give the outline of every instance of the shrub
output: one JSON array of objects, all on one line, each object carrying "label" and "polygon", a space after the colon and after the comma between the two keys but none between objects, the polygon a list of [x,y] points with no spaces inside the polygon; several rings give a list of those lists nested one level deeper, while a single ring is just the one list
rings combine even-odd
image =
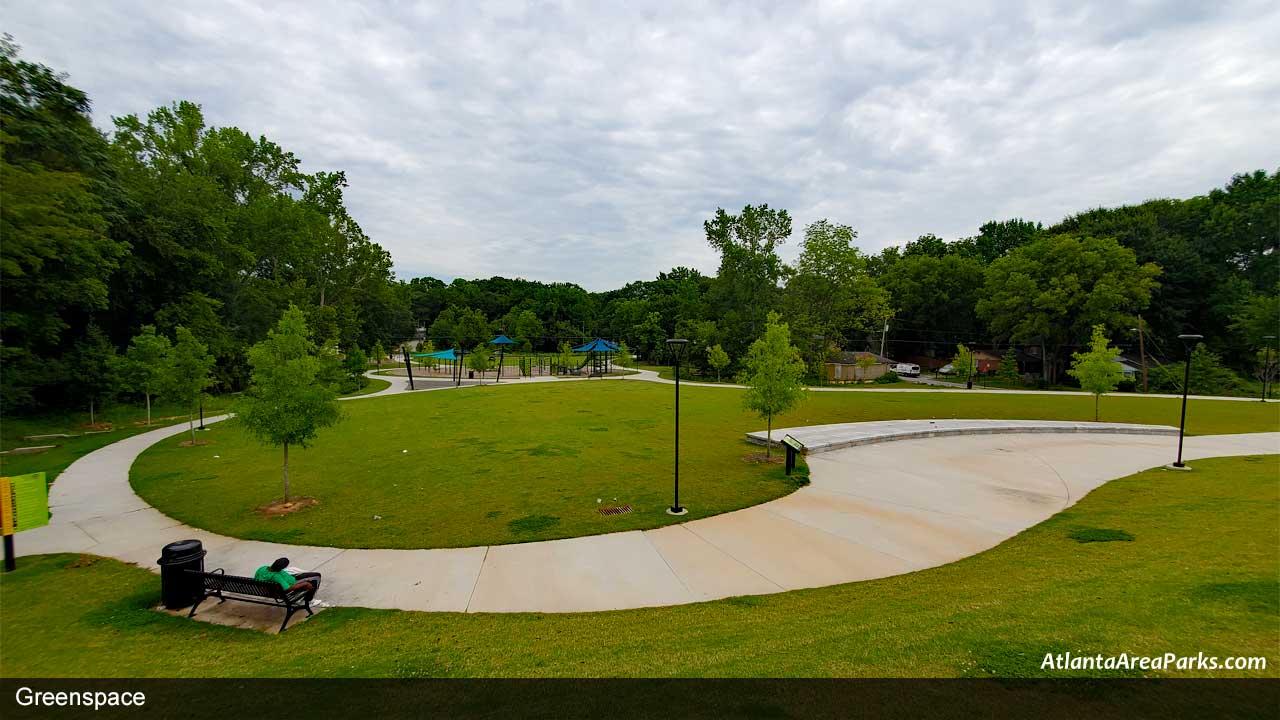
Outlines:
[{"label": "shrub", "polygon": [[892,384],[898,382],[899,376],[895,371],[889,371],[884,374],[876,378],[873,382],[873,384]]}]

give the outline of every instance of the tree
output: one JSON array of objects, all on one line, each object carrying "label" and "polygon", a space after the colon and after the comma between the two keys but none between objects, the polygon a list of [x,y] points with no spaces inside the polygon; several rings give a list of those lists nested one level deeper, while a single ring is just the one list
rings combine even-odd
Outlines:
[{"label": "tree", "polygon": [[344,363],[349,379],[348,386],[352,389],[347,392],[358,390],[363,386],[364,374],[367,370],[368,358],[358,345],[352,345],[345,354]]},{"label": "tree", "polygon": [[1009,384],[1020,384],[1021,378],[1017,361],[1017,355],[1012,345],[1006,351],[1002,358],[998,376],[1004,381]]},{"label": "tree", "polygon": [[370,351],[375,358],[377,369],[381,371],[381,364],[387,355],[386,350],[381,341],[375,341]]},{"label": "tree", "polygon": [[268,336],[249,350],[249,364],[252,369],[250,387],[236,407],[236,420],[242,423],[250,434],[265,444],[283,447],[283,473],[284,501],[290,500],[289,466],[289,446],[296,445],[306,448],[321,429],[337,423],[340,418],[340,409],[334,392],[320,381],[321,363],[315,344],[311,341],[303,312],[292,304]]},{"label": "tree", "polygon": [[[1190,357],[1190,376],[1187,390],[1190,394],[1205,395],[1218,395],[1240,390],[1240,380],[1235,374],[1223,366],[1219,355],[1210,350],[1202,341],[1192,349]],[[1160,365],[1152,375],[1151,386],[1158,392],[1182,393],[1185,368],[1182,362],[1169,365]]]},{"label": "tree", "polygon": [[1099,420],[1099,399],[1102,394],[1113,391],[1123,378],[1123,370],[1116,360],[1120,354],[1120,350],[1109,345],[1104,325],[1099,324],[1094,326],[1088,351],[1073,353],[1073,362],[1068,374],[1077,379],[1082,389],[1093,394],[1095,398],[1095,421]]},{"label": "tree", "polygon": [[739,381],[748,386],[743,398],[744,408],[755,412],[767,422],[766,458],[770,455],[772,423],[773,417],[795,407],[804,397],[803,377],[806,366],[798,350],[790,343],[790,330],[777,313],[772,312],[767,315],[763,335],[752,343],[743,361],[744,370]]},{"label": "tree", "polygon": [[88,326],[84,338],[77,342],[71,360],[71,369],[73,378],[80,388],[80,393],[89,400],[90,425],[96,425],[95,409],[114,398],[119,388],[120,360],[116,349],[110,342],[103,331],[92,321]]},{"label": "tree", "polygon": [[957,344],[956,351],[951,361],[955,374],[959,379],[967,381],[976,376],[977,372],[974,355],[972,351],[964,344]]},{"label": "tree", "polygon": [[719,343],[707,348],[707,354],[708,364],[715,370],[717,383],[721,378],[721,373],[730,363],[730,357]]},{"label": "tree", "polygon": [[976,305],[978,315],[985,320],[996,337],[1010,342],[1042,345],[1045,381],[1055,381],[1063,346],[1083,344],[1093,326],[1099,324],[1112,328],[1128,328],[1133,314],[1144,309],[1150,300],[1160,269],[1152,263],[1139,265],[1133,252],[1109,238],[1063,234],[1040,237],[1017,248],[988,267],[982,294]]},{"label": "tree", "polygon": [[151,425],[151,399],[168,385],[172,370],[169,352],[171,344],[167,337],[156,334],[154,325],[145,325],[131,341],[126,351],[122,365],[122,377],[125,388],[133,392],[143,394],[146,400],[147,418],[147,425]]},{"label": "tree", "polygon": [[170,368],[167,380],[166,396],[186,406],[189,412],[189,429],[191,436],[191,445],[196,445],[195,434],[194,417],[199,401],[205,390],[213,384],[214,380],[211,374],[215,361],[214,357],[209,353],[205,345],[198,341],[190,330],[180,325],[175,328],[176,341],[169,350]]},{"label": "tree", "polygon": [[774,210],[764,204],[757,206],[746,205],[740,214],[732,215],[719,208],[712,219],[703,223],[707,241],[721,256],[716,285],[716,300],[722,311],[722,318],[732,350],[738,352],[751,340],[759,336],[768,312],[776,306],[780,284],[785,268],[776,251],[792,233],[791,219],[786,210]]},{"label": "tree", "polygon": [[576,359],[571,347],[570,343],[566,341],[562,341],[559,346],[558,351],[558,362],[561,368],[561,372],[564,373],[574,366]]},{"label": "tree", "polygon": [[616,367],[629,368],[633,364],[635,359],[625,342],[618,344],[618,348],[615,354],[614,363]]},{"label": "tree", "polygon": [[477,345],[468,357],[466,361],[468,368],[478,373],[478,377],[481,385],[483,385],[484,372],[490,369],[491,365],[491,359],[490,348],[481,345]]},{"label": "tree", "polygon": [[893,260],[877,280],[891,297],[896,316],[904,320],[895,327],[894,338],[902,340],[911,354],[921,353],[932,357],[945,355],[951,345],[941,338],[978,337],[984,330],[975,310],[984,282],[984,266],[978,259],[952,254],[936,257],[924,253]]}]

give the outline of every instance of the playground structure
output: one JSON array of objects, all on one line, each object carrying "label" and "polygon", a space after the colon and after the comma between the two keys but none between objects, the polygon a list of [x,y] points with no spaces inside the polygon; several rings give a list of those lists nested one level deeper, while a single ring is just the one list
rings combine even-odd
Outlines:
[{"label": "playground structure", "polygon": [[466,367],[467,351],[459,347],[430,352],[410,352],[407,346],[402,347],[404,367],[391,370],[392,374],[409,376],[411,385],[414,377],[432,379],[447,378],[460,385],[463,379],[500,382],[502,378],[526,378],[564,376],[602,377],[619,372],[612,363],[620,345],[598,337],[578,347],[568,348],[574,355],[571,360],[562,353],[540,353],[507,355],[507,348],[518,344],[503,334],[472,349],[469,353],[488,352],[495,357],[489,370],[479,371]]}]

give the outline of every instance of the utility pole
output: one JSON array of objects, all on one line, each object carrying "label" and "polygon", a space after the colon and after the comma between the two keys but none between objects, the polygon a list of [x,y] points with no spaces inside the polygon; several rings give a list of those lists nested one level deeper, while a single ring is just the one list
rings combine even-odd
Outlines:
[{"label": "utility pole", "polygon": [[1148,392],[1148,374],[1147,363],[1145,355],[1144,334],[1143,321],[1140,314],[1137,317],[1141,363],[1142,367],[1143,389],[1144,394]]},{"label": "utility pole", "polygon": [[880,347],[880,357],[884,359],[885,348],[887,336],[889,326],[889,322],[886,318],[883,329]]}]

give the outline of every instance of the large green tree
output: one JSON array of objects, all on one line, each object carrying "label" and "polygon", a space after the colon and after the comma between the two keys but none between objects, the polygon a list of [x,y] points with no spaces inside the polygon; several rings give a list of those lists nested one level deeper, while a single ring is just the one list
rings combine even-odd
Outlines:
[{"label": "large green tree", "polygon": [[992,263],[987,270],[981,296],[976,305],[977,312],[998,339],[1041,347],[1046,382],[1056,381],[1064,347],[1084,344],[1096,324],[1109,328],[1127,328],[1134,314],[1147,308],[1161,270],[1152,263],[1139,264],[1133,251],[1108,238],[1064,234],[1040,237]]},{"label": "large green tree", "polygon": [[738,354],[763,331],[767,313],[777,306],[785,268],[778,254],[778,248],[785,243],[792,231],[791,219],[787,211],[771,209],[766,203],[758,206],[747,205],[737,215],[718,208],[714,218],[703,223],[707,241],[721,256],[714,294],[727,335],[725,340],[732,354]]},{"label": "large green tree", "polygon": [[750,347],[743,361],[743,372],[738,380],[749,387],[743,396],[743,407],[758,414],[767,424],[766,457],[771,453],[772,424],[774,417],[795,407],[804,397],[803,377],[806,367],[800,353],[791,343],[791,332],[787,324],[782,322],[779,315],[771,312],[767,317],[763,333]]},{"label": "large green tree", "polygon": [[334,391],[320,380],[322,362],[310,337],[303,312],[295,306],[290,306],[264,340],[254,345],[249,352],[249,363],[252,369],[250,387],[236,406],[236,418],[252,436],[269,445],[283,448],[283,496],[286,503],[290,500],[289,449],[291,445],[306,448],[322,428],[336,424],[340,418],[340,409]]},{"label": "large green tree", "polygon": [[143,395],[146,403],[147,425],[151,425],[151,407],[153,397],[170,387],[173,369],[170,355],[171,343],[167,337],[157,334],[154,326],[146,324],[130,342],[122,361],[121,376],[125,389]]}]

